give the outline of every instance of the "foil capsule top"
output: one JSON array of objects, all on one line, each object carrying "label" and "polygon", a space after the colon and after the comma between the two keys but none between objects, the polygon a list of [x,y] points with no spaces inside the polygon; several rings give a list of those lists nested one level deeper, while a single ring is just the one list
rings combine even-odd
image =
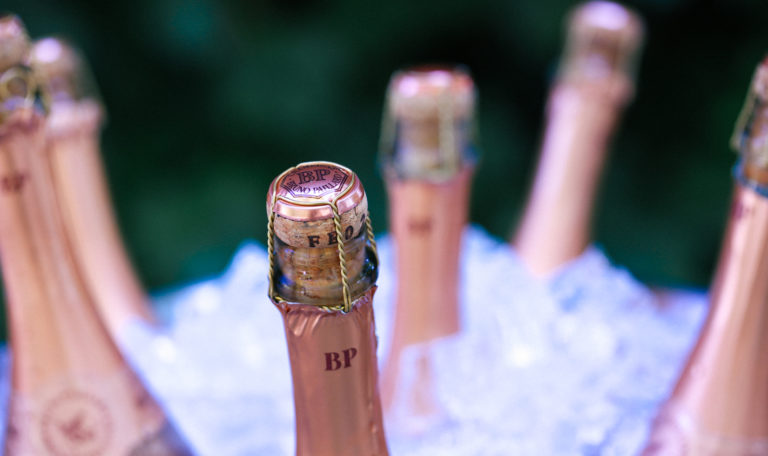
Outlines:
[{"label": "foil capsule top", "polygon": [[84,60],[76,49],[64,40],[57,38],[44,38],[35,42],[30,50],[29,63],[37,76],[44,93],[49,102],[68,101],[74,101],[93,94],[88,79]]},{"label": "foil capsule top", "polygon": [[560,71],[560,77],[567,79],[589,80],[602,79],[615,75],[633,79],[637,57],[643,41],[643,23],[639,16],[628,8],[616,3],[605,1],[592,1],[576,7],[569,16],[567,25],[568,31],[567,48]]},{"label": "foil capsule top", "polygon": [[388,101],[391,113],[396,118],[410,120],[422,120],[437,119],[443,114],[443,110],[449,110],[453,118],[463,118],[472,116],[475,103],[475,90],[473,81],[468,72],[462,67],[436,66],[421,66],[407,69],[394,74],[390,83],[388,94]]},{"label": "foil capsule top", "polygon": [[306,162],[289,169],[275,178],[270,185],[267,195],[267,217],[275,216],[274,227],[276,235],[284,242],[294,247],[327,247],[335,244],[335,226],[334,217],[338,215],[345,238],[349,238],[359,235],[365,224],[368,207],[367,199],[363,186],[356,174],[346,167],[330,162]]}]

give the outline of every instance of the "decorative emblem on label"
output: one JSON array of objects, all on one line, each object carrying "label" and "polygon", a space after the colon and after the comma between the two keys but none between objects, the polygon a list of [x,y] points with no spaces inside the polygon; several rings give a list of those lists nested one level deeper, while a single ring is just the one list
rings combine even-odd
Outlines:
[{"label": "decorative emblem on label", "polygon": [[107,407],[97,398],[89,394],[79,391],[70,390],[61,394],[48,403],[44,411],[41,422],[43,439],[46,447],[54,456],[87,456],[99,454],[106,454],[112,435],[112,424]]},{"label": "decorative emblem on label", "polygon": [[282,189],[286,191],[294,198],[319,198],[331,193],[341,191],[350,177],[345,171],[337,167],[326,165],[311,165],[300,167],[284,176],[279,185]]}]

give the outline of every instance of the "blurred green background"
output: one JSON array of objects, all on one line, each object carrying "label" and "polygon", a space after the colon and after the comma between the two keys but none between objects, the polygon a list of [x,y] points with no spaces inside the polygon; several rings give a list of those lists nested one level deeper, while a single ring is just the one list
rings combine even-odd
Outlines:
[{"label": "blurred green background", "polygon": [[[540,1],[295,1],[252,2],[159,0],[68,1],[4,0],[2,8],[22,16],[32,36],[66,36],[79,45],[89,58],[110,117],[103,136],[103,150],[115,204],[126,242],[147,289],[157,290],[220,273],[243,239],[265,240],[265,194],[269,181],[285,168],[305,160],[321,159],[342,162],[359,173],[369,194],[375,230],[386,229],[386,199],[375,161],[385,86],[392,71],[404,65],[427,62],[459,62],[470,66],[480,91],[479,136],[482,159],[473,190],[471,219],[497,236],[507,238],[518,219],[530,180],[542,128],[544,103],[562,46],[564,16],[576,1]],[[640,65],[636,100],[627,113],[613,147],[596,213],[595,239],[616,263],[628,267],[639,279],[653,284],[707,286],[717,256],[731,190],[731,167],[735,159],[727,144],[754,67],[766,50],[767,1],[723,1],[640,0],[628,3],[646,17],[647,43]]]}]

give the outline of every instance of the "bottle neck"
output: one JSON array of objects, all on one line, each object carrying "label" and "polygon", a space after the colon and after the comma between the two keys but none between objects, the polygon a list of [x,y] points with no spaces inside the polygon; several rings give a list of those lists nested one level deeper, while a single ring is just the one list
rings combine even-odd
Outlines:
[{"label": "bottle neck", "polygon": [[148,300],[131,264],[122,242],[110,200],[107,180],[104,172],[99,145],[99,127],[103,116],[101,106],[90,100],[83,101],[61,102],[53,105],[47,121],[48,155],[51,161],[57,193],[67,232],[73,246],[77,263],[102,317],[112,335],[119,338],[126,325],[138,320],[152,323],[153,319]]},{"label": "bottle neck", "polygon": [[[768,272],[768,198],[752,187],[737,183],[726,233],[712,289],[711,298],[712,314],[727,314],[728,321],[735,322],[739,317],[751,312],[753,308],[762,308],[768,299],[768,281],[764,280]],[[768,314],[760,311],[759,315],[764,324],[768,327]]]},{"label": "bottle neck", "polygon": [[590,243],[591,221],[595,199],[610,140],[619,114],[618,105],[600,94],[569,84],[560,84],[551,92],[548,104],[546,128],[540,151],[535,177],[526,202],[525,210],[513,242],[531,271],[538,276],[547,276],[567,262],[580,255]]},{"label": "bottle neck", "polygon": [[9,326],[14,353],[14,380],[29,386],[29,382],[45,382],[54,376],[60,377],[62,372],[74,369],[87,370],[113,370],[122,360],[98,318],[75,268],[63,228],[54,190],[50,166],[44,154],[44,138],[43,119],[37,115],[23,128],[15,128],[0,140],[0,257],[8,302]]},{"label": "bottle neck", "polygon": [[710,294],[710,311],[695,347],[667,407],[674,420],[689,423],[693,447],[697,440],[713,440],[721,445],[725,440],[737,443],[768,438],[768,409],[754,406],[754,397],[768,397],[768,369],[764,367],[765,352],[768,348],[768,282],[765,278],[768,274],[768,198],[743,185],[736,185],[730,217],[717,270]]}]

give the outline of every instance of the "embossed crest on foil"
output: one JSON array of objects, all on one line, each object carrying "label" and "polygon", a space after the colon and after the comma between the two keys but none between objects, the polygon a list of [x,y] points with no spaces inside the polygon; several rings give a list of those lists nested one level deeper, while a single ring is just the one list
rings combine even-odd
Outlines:
[{"label": "embossed crest on foil", "polygon": [[346,182],[349,180],[350,176],[342,168],[325,165],[311,165],[309,166],[301,166],[284,176],[280,183],[280,188],[285,190],[294,198],[319,198],[334,193],[342,191]]}]

